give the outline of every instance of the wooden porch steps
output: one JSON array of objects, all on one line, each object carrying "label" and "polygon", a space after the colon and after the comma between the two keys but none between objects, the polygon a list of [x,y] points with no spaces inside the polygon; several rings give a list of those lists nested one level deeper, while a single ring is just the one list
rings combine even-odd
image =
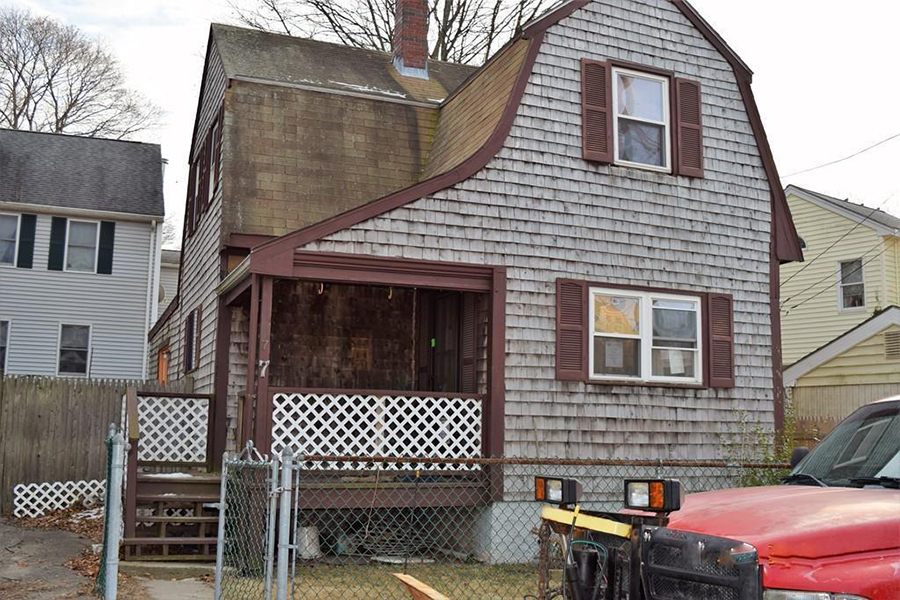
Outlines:
[{"label": "wooden porch steps", "polygon": [[144,546],[161,545],[177,545],[181,546],[188,545],[214,545],[217,541],[217,537],[167,537],[163,538],[157,537],[142,537],[140,538],[127,538],[122,541],[123,545],[129,546],[140,545]]}]

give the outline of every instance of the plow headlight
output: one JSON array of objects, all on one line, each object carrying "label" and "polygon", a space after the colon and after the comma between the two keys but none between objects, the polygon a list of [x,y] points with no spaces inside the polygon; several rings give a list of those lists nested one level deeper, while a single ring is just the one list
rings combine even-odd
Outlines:
[{"label": "plow headlight", "polygon": [[567,479],[543,477],[535,477],[535,500],[545,502],[556,504],[576,504],[580,500],[582,492],[582,487],[581,483],[573,479]]},{"label": "plow headlight", "polygon": [[680,482],[676,480],[658,479],[643,479],[639,480],[625,480],[625,497],[624,502],[625,508],[654,512],[671,512],[680,509],[684,495]]}]

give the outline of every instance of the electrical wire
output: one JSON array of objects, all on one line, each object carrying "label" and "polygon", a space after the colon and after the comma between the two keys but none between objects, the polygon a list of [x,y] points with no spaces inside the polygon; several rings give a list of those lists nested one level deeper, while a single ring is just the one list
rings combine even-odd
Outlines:
[{"label": "electrical wire", "polygon": [[845,157],[816,166],[798,171],[782,176],[781,179],[784,179],[823,168],[846,161],[862,154],[892,140],[900,137],[900,132],[897,133],[874,144]]},{"label": "electrical wire", "polygon": [[[786,312],[787,315],[792,310],[819,296],[826,291],[834,287],[840,283],[840,277],[836,282],[832,283],[816,293],[800,302],[790,307]],[[861,263],[860,267],[847,274],[851,275],[863,269],[863,267],[879,257],[883,254],[891,247],[885,244],[885,248],[884,248],[870,259],[862,263]],[[831,276],[826,276],[802,291],[801,294],[829,278]],[[863,257],[884,242],[882,241],[877,244],[863,255]],[[796,294],[792,297],[796,297],[798,294]],[[783,309],[784,304],[782,304]]]},{"label": "electrical wire", "polygon": [[782,286],[798,275],[830,250],[841,241],[844,239],[858,227],[864,223],[885,204],[895,196],[898,190],[894,190],[891,194],[886,197],[881,203],[870,211],[861,221],[857,222],[854,226],[822,252],[814,258],[807,262],[797,271],[781,283]]}]

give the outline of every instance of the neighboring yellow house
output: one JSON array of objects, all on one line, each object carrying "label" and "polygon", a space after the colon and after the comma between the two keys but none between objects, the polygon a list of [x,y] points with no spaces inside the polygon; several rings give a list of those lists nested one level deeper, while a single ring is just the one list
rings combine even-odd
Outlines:
[{"label": "neighboring yellow house", "polygon": [[781,269],[782,337],[785,387],[792,402],[797,420],[798,442],[810,446],[859,406],[880,398],[900,394],[900,223],[900,219],[884,212],[790,185],[786,193],[794,222],[803,245],[806,262],[783,265]]},{"label": "neighboring yellow house", "polygon": [[900,305],[900,219],[884,212],[794,186],[787,186],[786,193],[793,220],[804,247],[805,262],[785,264],[781,267],[782,341],[783,364],[787,367],[820,348],[889,305]]}]

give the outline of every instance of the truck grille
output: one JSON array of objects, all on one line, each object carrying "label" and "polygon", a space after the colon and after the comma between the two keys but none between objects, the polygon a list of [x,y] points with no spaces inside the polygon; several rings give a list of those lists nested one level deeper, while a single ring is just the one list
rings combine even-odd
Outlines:
[{"label": "truck grille", "polygon": [[641,531],[642,549],[641,553],[643,582],[646,595],[649,600],[685,600],[701,598],[711,600],[759,600],[762,596],[758,559],[755,551],[735,540],[656,527],[644,526]]}]

